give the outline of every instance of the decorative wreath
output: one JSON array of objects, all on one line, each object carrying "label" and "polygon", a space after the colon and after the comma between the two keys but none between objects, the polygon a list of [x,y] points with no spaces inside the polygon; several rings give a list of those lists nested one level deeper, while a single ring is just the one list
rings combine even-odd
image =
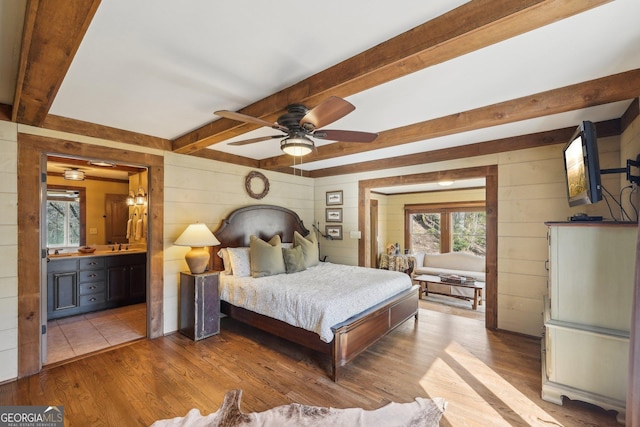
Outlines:
[{"label": "decorative wreath", "polygon": [[[252,171],[245,177],[245,188],[250,197],[257,199],[261,199],[267,195],[270,188],[268,179],[265,175],[257,171]],[[264,186],[262,193],[257,193],[253,192],[251,183],[254,178],[261,180]]]}]

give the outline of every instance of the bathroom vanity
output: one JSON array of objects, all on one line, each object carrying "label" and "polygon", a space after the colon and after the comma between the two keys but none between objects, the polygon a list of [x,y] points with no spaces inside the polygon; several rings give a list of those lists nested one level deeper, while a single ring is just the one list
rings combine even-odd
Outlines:
[{"label": "bathroom vanity", "polygon": [[48,320],[144,302],[146,298],[146,251],[112,251],[90,254],[61,254],[48,257],[47,270],[47,283],[48,297],[47,314]]}]

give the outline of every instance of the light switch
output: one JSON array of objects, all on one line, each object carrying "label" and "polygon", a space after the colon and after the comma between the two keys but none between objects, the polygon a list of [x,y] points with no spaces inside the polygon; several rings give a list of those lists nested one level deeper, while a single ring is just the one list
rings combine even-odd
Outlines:
[{"label": "light switch", "polygon": [[357,230],[355,231],[350,231],[350,238],[353,239],[360,239],[361,237],[361,231]]},{"label": "light switch", "polygon": [[98,232],[97,228],[89,228],[89,234],[93,235],[98,234]]}]

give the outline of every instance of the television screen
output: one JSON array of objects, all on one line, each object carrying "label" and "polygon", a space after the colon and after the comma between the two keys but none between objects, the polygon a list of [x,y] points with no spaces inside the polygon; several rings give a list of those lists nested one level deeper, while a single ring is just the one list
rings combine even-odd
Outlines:
[{"label": "television screen", "polygon": [[595,203],[602,199],[602,193],[600,177],[600,170],[595,125],[591,122],[585,121],[576,129],[569,142],[564,149],[564,156],[566,183],[569,205],[572,206]]}]

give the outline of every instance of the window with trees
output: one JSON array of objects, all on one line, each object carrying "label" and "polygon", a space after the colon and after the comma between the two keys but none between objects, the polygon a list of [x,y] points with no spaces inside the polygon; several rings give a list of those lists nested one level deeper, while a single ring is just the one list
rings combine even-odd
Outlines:
[{"label": "window with trees", "polygon": [[456,252],[465,252],[477,255],[486,255],[486,215],[484,202],[463,203],[409,205],[405,206],[405,247],[415,252],[437,253]]},{"label": "window with trees", "polygon": [[84,239],[83,232],[85,219],[83,210],[84,202],[84,189],[77,190],[70,187],[63,187],[53,188],[50,185],[47,190],[46,213],[47,247],[53,248],[76,247],[84,244]]}]

